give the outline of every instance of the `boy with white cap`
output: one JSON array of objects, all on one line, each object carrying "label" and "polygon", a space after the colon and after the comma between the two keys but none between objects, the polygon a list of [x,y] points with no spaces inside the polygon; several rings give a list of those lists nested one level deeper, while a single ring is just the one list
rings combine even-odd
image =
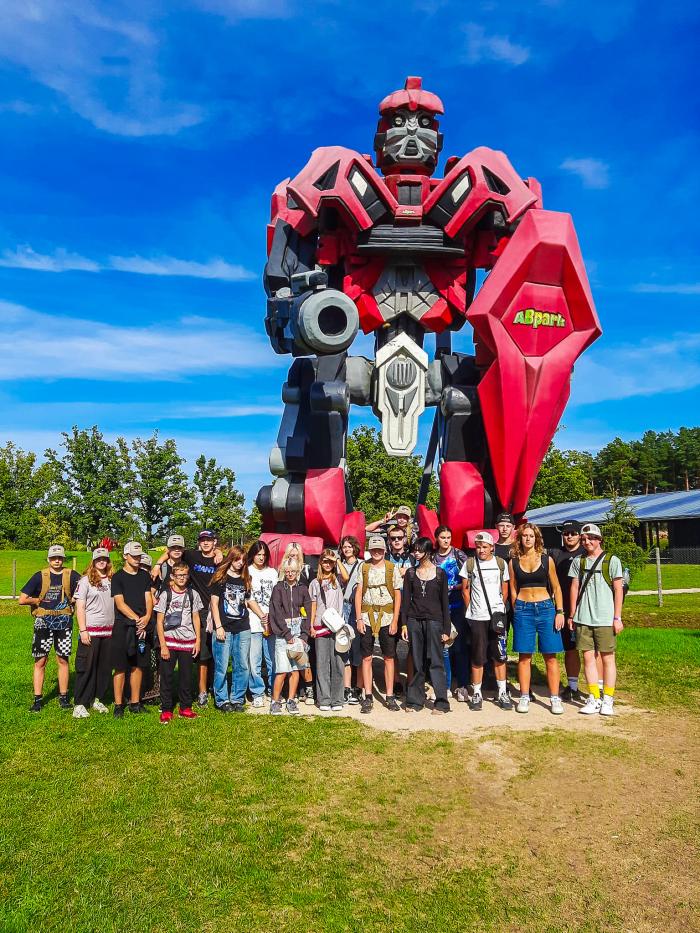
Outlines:
[{"label": "boy with white cap", "polygon": [[[612,716],[617,672],[615,659],[616,637],[623,629],[621,615],[623,599],[623,570],[620,558],[604,553],[602,533],[598,525],[588,522],[581,529],[580,540],[587,556],[573,559],[569,574],[571,581],[570,604],[573,610],[567,622],[571,628],[575,626],[577,648],[584,654],[584,667],[589,689],[588,701],[578,712],[588,715],[597,714]],[[601,700],[596,661],[596,651],[602,658],[604,679],[603,696]]]},{"label": "boy with white cap", "polygon": [[58,668],[59,706],[63,709],[71,709],[68,695],[69,683],[69,660],[72,648],[72,621],[74,606],[74,594],[81,575],[64,567],[65,551],[63,545],[53,544],[48,549],[47,557],[48,567],[35,573],[25,585],[19,595],[19,606],[28,605],[34,618],[34,633],[32,642],[34,700],[30,708],[30,712],[39,712],[42,707],[42,695],[47,659],[53,644]]},{"label": "boy with white cap", "polygon": [[144,711],[140,700],[143,672],[150,667],[151,644],[146,631],[152,615],[153,607],[150,575],[141,569],[142,545],[135,541],[130,541],[123,548],[124,567],[112,576],[111,593],[114,600],[115,618],[112,634],[112,659],[115,708],[114,717],[121,718],[124,712],[123,700],[126,675],[130,670],[130,695],[129,712],[140,713]]}]

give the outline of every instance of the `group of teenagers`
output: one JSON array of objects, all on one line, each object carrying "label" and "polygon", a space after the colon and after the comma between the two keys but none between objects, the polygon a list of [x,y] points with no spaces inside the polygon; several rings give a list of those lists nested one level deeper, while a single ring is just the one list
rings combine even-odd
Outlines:
[{"label": "group of teenagers", "polygon": [[[60,544],[48,548],[48,567],[34,574],[21,591],[19,604],[30,606],[33,617],[34,698],[30,711],[41,711],[46,660],[53,646],[58,664],[59,705],[80,718],[107,712],[106,697],[112,687],[115,717],[143,712],[148,702],[160,703],[160,722],[171,722],[175,707],[175,669],[179,717],[190,719],[213,698],[217,711],[231,714],[268,706],[271,715],[298,714],[300,701],[330,712],[355,704],[367,715],[374,709],[374,656],[378,649],[383,667],[384,707],[392,712],[447,714],[451,698],[481,711],[484,685],[492,686],[497,707],[527,714],[531,700],[531,661],[536,649],[543,655],[552,715],[563,714],[565,701],[577,705],[580,713],[612,715],[616,678],[615,641],[622,628],[623,570],[619,558],[605,553],[598,525],[564,522],[561,548],[545,550],[540,529],[527,521],[518,526],[507,512],[496,517],[497,541],[489,531],[477,532],[470,555],[453,545],[451,529],[440,525],[432,538],[420,535],[407,505],[369,525],[366,551],[354,536],[344,536],[337,551],[328,547],[312,563],[297,542],[289,544],[277,568],[272,567],[269,548],[263,540],[222,553],[213,530],[200,531],[196,547],[187,549],[183,537],[173,533],[155,565],[139,543],[131,540],[123,548],[123,567],[115,573],[108,549],[96,548],[84,576],[64,567],[65,551]],[[512,627],[520,696],[514,705],[506,674],[508,633]],[[79,637],[75,659],[74,706],[68,692],[74,615]],[[400,683],[398,657],[406,651],[406,684]],[[564,652],[567,684],[562,692],[558,655]],[[588,695],[579,691],[582,652]]]}]

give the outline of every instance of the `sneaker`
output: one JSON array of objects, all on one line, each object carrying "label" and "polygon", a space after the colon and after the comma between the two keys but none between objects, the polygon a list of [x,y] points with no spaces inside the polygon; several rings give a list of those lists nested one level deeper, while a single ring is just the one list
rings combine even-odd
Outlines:
[{"label": "sneaker", "polygon": [[113,711],[114,718],[124,718],[124,704],[115,704]]},{"label": "sneaker", "polygon": [[99,713],[108,713],[108,707],[98,699],[95,699],[92,705],[92,709]]},{"label": "sneaker", "polygon": [[331,711],[332,708],[330,704],[323,704],[318,707],[320,711]]},{"label": "sneaker", "polygon": [[263,708],[265,704],[264,696],[258,695],[253,698],[252,704],[253,708]]},{"label": "sneaker", "polygon": [[469,706],[471,710],[476,711],[481,711],[483,702],[481,692],[472,696],[469,702]]},{"label": "sneaker", "polygon": [[579,714],[590,715],[599,714],[602,705],[600,699],[596,699],[591,693],[588,697],[584,706],[579,709]]},{"label": "sneaker", "polygon": [[343,697],[345,705],[351,703],[352,693],[353,693],[352,688],[344,688]]},{"label": "sneaker", "polygon": [[160,715],[160,723],[165,724],[171,722],[173,718],[173,711],[163,711]]},{"label": "sneaker", "polygon": [[394,712],[402,710],[401,709],[400,705],[399,705],[395,696],[386,696],[386,706],[387,710]]},{"label": "sneaker", "polygon": [[272,700],[270,706],[270,715],[283,715],[283,706],[281,702]]},{"label": "sneaker", "polygon": [[343,706],[342,704],[331,705],[331,710],[336,712],[341,711],[342,711],[344,707]]},{"label": "sneaker", "polygon": [[530,700],[529,696],[524,695],[519,698],[516,710],[519,713],[528,713],[529,710]]},{"label": "sneaker", "polygon": [[138,703],[129,703],[128,708],[130,713],[135,714],[139,714],[143,712],[142,706]]},{"label": "sneaker", "polygon": [[457,702],[468,703],[469,701],[468,691],[466,687],[458,687],[453,693],[454,698]]},{"label": "sneaker", "polygon": [[573,703],[577,702],[581,703],[585,702],[586,698],[579,690],[573,690],[568,686],[564,688],[561,694],[561,698],[562,702]]},{"label": "sneaker", "polygon": [[64,710],[68,710],[72,708],[71,702],[67,694],[60,694],[58,700],[59,707]]},{"label": "sneaker", "polygon": [[42,703],[41,698],[34,700],[32,704],[29,708],[29,711],[33,713],[39,713],[42,709]]},{"label": "sneaker", "polygon": [[614,704],[613,698],[605,696],[602,700],[600,710],[600,714],[606,716],[613,716],[615,715],[613,706]]},{"label": "sneaker", "polygon": [[245,713],[245,702],[238,702],[231,705],[231,712],[236,713]]},{"label": "sneaker", "polygon": [[304,702],[308,705],[314,705],[315,701],[313,687],[311,686],[306,686],[304,693]]},{"label": "sneaker", "polygon": [[550,705],[551,713],[555,715],[560,715],[564,713],[564,709],[561,697],[557,696],[552,696],[550,699]]},{"label": "sneaker", "polygon": [[232,712],[232,704],[227,701],[220,705],[217,705],[216,708],[219,711],[223,713],[228,713]]},{"label": "sneaker", "polygon": [[289,699],[286,704],[286,708],[288,713],[292,715],[299,715],[300,711],[296,699]]},{"label": "sneaker", "polygon": [[359,705],[361,698],[357,689],[358,688],[349,688],[349,695],[347,701],[348,705]]},{"label": "sneaker", "polygon": [[81,704],[74,706],[72,717],[78,719],[83,718],[89,718],[90,714],[86,707]]},{"label": "sneaker", "polygon": [[272,697],[272,692],[271,688],[266,688],[265,691],[265,698],[269,701],[271,701]]},{"label": "sneaker", "polygon": [[500,693],[496,702],[500,709],[509,711],[513,709],[513,703],[511,697],[506,691],[505,693]]},{"label": "sneaker", "polygon": [[197,713],[194,712],[190,706],[186,708],[181,708],[179,711],[179,715],[181,718],[192,719],[197,718]]},{"label": "sneaker", "polygon": [[205,692],[201,692],[198,696],[197,703],[199,707],[204,708],[208,706],[208,694]]},{"label": "sneaker", "polygon": [[364,714],[368,714],[372,712],[373,706],[373,697],[369,696],[364,696],[360,702],[360,712]]}]

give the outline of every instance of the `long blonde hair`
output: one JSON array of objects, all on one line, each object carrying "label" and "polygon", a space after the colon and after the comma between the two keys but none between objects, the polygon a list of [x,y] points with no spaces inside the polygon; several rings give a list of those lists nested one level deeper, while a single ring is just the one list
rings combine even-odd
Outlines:
[{"label": "long blonde hair", "polygon": [[535,538],[535,544],[534,549],[536,553],[541,554],[544,552],[544,546],[542,533],[537,525],[527,522],[518,527],[515,534],[515,539],[511,549],[511,556],[515,558],[520,558],[526,553],[522,545],[522,534],[525,530],[529,529],[533,531]]},{"label": "long blonde hair", "polygon": [[87,576],[90,585],[94,587],[99,587],[106,578],[107,581],[111,580],[114,570],[110,559],[107,564],[104,576],[99,573],[95,565],[95,561],[91,560],[85,572],[85,576]]},{"label": "long blonde hair", "polygon": [[[337,588],[336,561],[337,557],[334,551],[326,547],[320,555],[319,560],[316,578],[319,583],[323,582],[324,579],[328,579],[333,589]],[[329,558],[333,560],[333,565],[331,570],[326,573],[323,571],[322,566],[324,559],[329,559]]]},{"label": "long blonde hair", "polygon": [[299,577],[303,571],[305,564],[304,554],[301,545],[295,542],[291,542],[286,548],[279,567],[279,580],[284,579],[284,566],[291,560],[296,560],[299,566]]}]

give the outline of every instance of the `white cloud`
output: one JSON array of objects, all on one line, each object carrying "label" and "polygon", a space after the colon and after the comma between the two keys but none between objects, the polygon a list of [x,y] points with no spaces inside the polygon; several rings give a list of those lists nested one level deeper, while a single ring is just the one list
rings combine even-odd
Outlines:
[{"label": "white cloud", "polygon": [[36,253],[29,245],[22,245],[13,250],[5,250],[0,257],[0,267],[23,269],[48,272],[81,271],[93,272],[114,271],[157,276],[176,276],[235,281],[244,281],[254,279],[256,274],[237,264],[232,264],[219,257],[212,258],[203,263],[166,256],[150,258],[136,255],[127,257],[111,255],[104,263],[58,248],[52,255]]},{"label": "white cloud", "polygon": [[700,283],[680,283],[668,284],[646,283],[638,283],[631,288],[634,293],[651,294],[694,295],[700,295]]},{"label": "white cloud", "polygon": [[468,23],[464,28],[466,35],[466,54],[465,59],[468,64],[476,65],[484,61],[492,61],[501,62],[514,66],[518,66],[530,59],[530,49],[512,42],[507,36],[487,34],[483,26],[475,23]]},{"label": "white cloud", "polygon": [[603,401],[688,391],[700,386],[700,333],[677,333],[664,340],[643,340],[636,344],[611,347],[600,350],[593,349],[587,352],[576,365],[572,382],[571,405],[585,405]]},{"label": "white cloud", "polygon": [[[138,327],[122,327],[100,321],[97,314],[93,320],[54,316],[5,302],[0,302],[0,355],[4,361],[0,374],[0,380],[26,379],[28,367],[35,379],[80,379],[128,381],[137,386],[142,382],[157,380],[177,380],[200,373],[223,374],[243,370],[269,370],[286,367],[287,361],[273,353],[262,333],[215,318],[175,319],[165,325]],[[37,334],[54,334],[60,322],[60,341],[37,340]]]},{"label": "white cloud", "polygon": [[610,185],[609,172],[609,165],[601,160],[593,158],[567,158],[561,163],[560,168],[579,177],[585,188],[594,189],[605,189]]}]

